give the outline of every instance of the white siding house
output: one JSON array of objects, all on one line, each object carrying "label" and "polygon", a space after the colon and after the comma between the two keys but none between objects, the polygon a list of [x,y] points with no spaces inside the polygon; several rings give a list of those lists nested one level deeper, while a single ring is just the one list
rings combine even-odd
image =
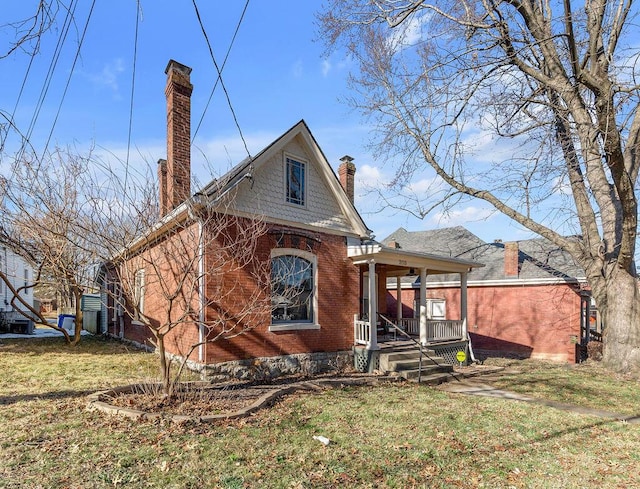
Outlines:
[{"label": "white siding house", "polygon": [[[11,284],[13,288],[18,289],[32,283],[34,272],[32,266],[11,250],[5,247],[0,247],[0,268]],[[11,290],[4,281],[0,280],[0,322],[6,328],[10,328],[12,324],[19,322],[23,324],[26,319],[18,310],[26,310],[28,309],[17,300],[12,305],[13,294]],[[27,288],[19,294],[32,308],[34,303],[34,293],[33,288]]]}]

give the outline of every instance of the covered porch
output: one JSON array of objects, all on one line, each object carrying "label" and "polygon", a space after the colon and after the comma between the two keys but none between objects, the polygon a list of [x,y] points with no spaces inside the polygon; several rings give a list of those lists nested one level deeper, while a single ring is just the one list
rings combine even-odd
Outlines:
[{"label": "covered porch", "polygon": [[[381,344],[387,341],[405,340],[412,337],[419,346],[427,347],[448,342],[468,342],[467,325],[467,278],[472,269],[484,266],[479,263],[453,258],[408,251],[390,247],[372,241],[361,243],[350,244],[348,248],[348,256],[360,270],[360,284],[361,310],[354,318],[354,346],[374,352],[381,349]],[[460,319],[433,318],[428,310],[427,287],[427,275],[449,275],[456,274],[460,276]],[[414,317],[404,317],[401,296],[401,280],[404,276],[419,276],[420,290]],[[386,304],[387,279],[396,280],[396,311],[387,311]]]}]

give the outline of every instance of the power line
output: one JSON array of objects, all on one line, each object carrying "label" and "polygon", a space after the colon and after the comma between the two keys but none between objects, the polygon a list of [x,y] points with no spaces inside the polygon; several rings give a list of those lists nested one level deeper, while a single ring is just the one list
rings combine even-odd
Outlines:
[{"label": "power line", "polygon": [[44,157],[53,134],[64,100],[66,96],[75,67],[78,60],[85,36],[87,32],[91,17],[95,6],[96,0],[93,0],[90,9],[76,52],[74,59],[65,87],[63,94],[58,107],[54,121],[42,154]]},{"label": "power line", "polygon": [[[249,4],[249,0],[247,0],[238,22],[221,67],[220,73],[223,71],[234,43],[240,27],[242,23]],[[221,79],[221,75],[219,74],[215,81],[201,117],[200,118],[192,138],[192,143],[195,139],[203,121],[218,84]]]},{"label": "power line", "polygon": [[[51,84],[52,79],[58,63],[62,49],[67,37],[78,2],[72,1],[66,15],[61,34],[58,40],[42,89],[31,121],[26,133],[26,141],[29,141],[31,137],[44,102]],[[24,141],[20,151],[21,155],[24,151]]]},{"label": "power line", "polygon": [[137,0],[136,5],[136,15],[134,39],[133,61],[132,74],[131,90],[129,114],[129,121],[125,170],[124,188],[126,189],[129,171],[129,163],[133,120],[135,85],[137,60],[138,40],[140,13],[140,1]]},{"label": "power line", "polygon": [[[211,58],[217,71],[220,84],[223,89],[230,110],[246,152],[250,159],[253,159],[250,153],[245,139],[241,129],[234,109],[231,102],[229,94],[222,78],[222,72],[216,61],[211,44],[204,26],[195,0],[192,0],[196,15],[202,32],[208,47]],[[245,6],[245,11],[248,4],[248,0]]]}]

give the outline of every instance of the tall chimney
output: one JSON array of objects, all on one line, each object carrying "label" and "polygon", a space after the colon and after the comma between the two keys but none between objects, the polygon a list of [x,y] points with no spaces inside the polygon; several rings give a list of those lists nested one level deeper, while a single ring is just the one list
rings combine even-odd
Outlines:
[{"label": "tall chimney", "polygon": [[504,244],[504,272],[506,277],[518,277],[519,273],[519,251],[518,242],[508,242]]},{"label": "tall chimney", "polygon": [[341,185],[345,191],[346,194],[352,204],[354,203],[354,185],[356,168],[352,157],[345,155],[339,160],[342,162],[339,167],[338,172]]},{"label": "tall chimney", "polygon": [[165,92],[167,101],[167,152],[166,175],[166,213],[170,211],[189,198],[191,192],[190,185],[191,174],[190,169],[190,99],[193,87],[189,80],[192,69],[173,60],[170,60],[165,71],[167,75],[167,83]]}]

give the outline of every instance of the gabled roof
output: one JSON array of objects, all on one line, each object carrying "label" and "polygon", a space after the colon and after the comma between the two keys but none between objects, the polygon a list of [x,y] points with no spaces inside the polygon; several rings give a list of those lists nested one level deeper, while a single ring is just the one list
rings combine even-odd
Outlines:
[{"label": "gabled roof", "polygon": [[[461,225],[456,227],[424,231],[409,232],[403,228],[399,228],[382,241],[387,245],[392,242],[397,243],[401,249],[437,254],[484,263],[485,267],[473,271],[469,278],[472,282],[515,280],[534,282],[539,281],[582,281],[585,277],[584,271],[567,252],[562,250],[546,239],[540,238],[518,241],[518,256],[519,274],[517,278],[505,276],[505,244],[501,242],[486,243]],[[441,276],[432,280],[443,281]],[[447,277],[454,281],[458,277]]]},{"label": "gabled roof", "polygon": [[319,163],[317,167],[324,182],[335,199],[348,222],[354,236],[365,237],[370,236],[371,232],[367,227],[359,213],[347,196],[340,183],[338,178],[304,120],[301,120],[253,157],[247,157],[223,176],[210,182],[198,194],[205,195],[210,199],[215,200],[240,184],[246,179],[251,180],[254,174],[275,155],[286,147],[290,142],[299,137],[304,141],[305,145],[315,161]]}]

